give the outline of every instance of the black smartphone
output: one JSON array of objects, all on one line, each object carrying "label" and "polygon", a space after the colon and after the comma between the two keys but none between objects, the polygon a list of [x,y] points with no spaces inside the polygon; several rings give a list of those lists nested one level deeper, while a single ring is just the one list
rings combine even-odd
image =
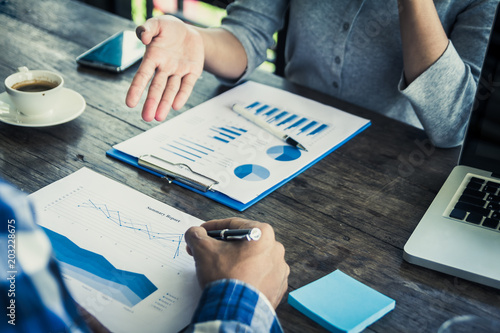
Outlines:
[{"label": "black smartphone", "polygon": [[115,72],[120,72],[126,69],[138,61],[143,57],[145,51],[145,47],[141,41],[136,36],[135,31],[126,30],[117,33],[103,41],[77,57],[76,59],[77,63],[83,65]]}]

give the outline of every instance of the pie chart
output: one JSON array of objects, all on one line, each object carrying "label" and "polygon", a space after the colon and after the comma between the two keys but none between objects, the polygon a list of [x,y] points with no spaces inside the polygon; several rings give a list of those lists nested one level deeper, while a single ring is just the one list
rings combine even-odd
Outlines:
[{"label": "pie chart", "polygon": [[267,155],[274,159],[278,161],[292,161],[298,159],[301,155],[301,153],[299,149],[291,146],[285,145],[282,145],[278,146],[274,146],[268,149],[267,151]]},{"label": "pie chart", "polygon": [[267,179],[270,175],[270,171],[262,166],[254,164],[244,164],[246,165],[241,165],[235,168],[234,172],[237,177],[244,180],[249,181],[261,181]]}]

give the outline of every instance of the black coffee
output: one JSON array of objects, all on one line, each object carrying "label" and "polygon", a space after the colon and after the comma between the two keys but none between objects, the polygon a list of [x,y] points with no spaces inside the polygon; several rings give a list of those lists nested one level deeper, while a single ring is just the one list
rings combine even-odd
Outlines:
[{"label": "black coffee", "polygon": [[12,87],[14,89],[25,92],[41,92],[49,90],[55,88],[58,84],[54,82],[38,80],[34,81],[25,81],[14,84]]}]

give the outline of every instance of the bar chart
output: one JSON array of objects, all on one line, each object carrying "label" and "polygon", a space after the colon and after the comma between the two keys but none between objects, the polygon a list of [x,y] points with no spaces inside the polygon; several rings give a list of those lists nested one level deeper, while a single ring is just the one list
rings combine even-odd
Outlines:
[{"label": "bar chart", "polygon": [[246,109],[250,112],[252,112],[271,124],[291,135],[296,137],[305,136],[311,137],[320,135],[333,126],[333,124],[323,123],[325,122],[313,118],[306,113],[300,114],[296,111],[291,112],[257,101],[247,104]]}]

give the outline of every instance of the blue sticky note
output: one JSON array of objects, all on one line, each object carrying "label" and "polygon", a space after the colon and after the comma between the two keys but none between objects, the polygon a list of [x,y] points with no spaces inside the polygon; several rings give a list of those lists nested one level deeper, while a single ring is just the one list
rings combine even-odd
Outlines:
[{"label": "blue sticky note", "polygon": [[288,303],[327,329],[332,332],[344,332],[355,333],[361,331],[379,319],[392,310],[395,306],[395,300],[388,297],[347,275],[339,270],[336,270],[328,275],[298,289],[289,293],[288,299]]}]

